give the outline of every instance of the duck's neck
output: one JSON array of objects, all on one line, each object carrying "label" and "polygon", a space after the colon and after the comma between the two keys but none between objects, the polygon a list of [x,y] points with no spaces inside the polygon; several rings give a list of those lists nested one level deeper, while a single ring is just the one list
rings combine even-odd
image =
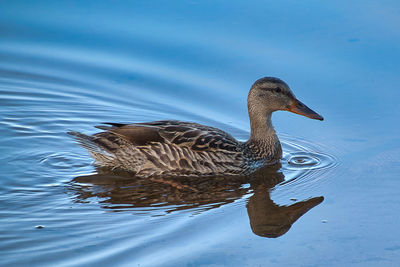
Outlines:
[{"label": "duck's neck", "polygon": [[267,141],[272,139],[276,137],[276,133],[272,124],[272,113],[266,113],[265,115],[255,114],[249,114],[250,116],[250,121],[251,133],[249,141]]},{"label": "duck's neck", "polygon": [[249,111],[250,120],[251,134],[249,139],[247,143],[250,149],[256,158],[261,159],[265,159],[280,158],[282,152],[280,143],[273,126],[271,118],[272,116],[272,112],[268,112],[262,115],[260,114],[253,114]]}]

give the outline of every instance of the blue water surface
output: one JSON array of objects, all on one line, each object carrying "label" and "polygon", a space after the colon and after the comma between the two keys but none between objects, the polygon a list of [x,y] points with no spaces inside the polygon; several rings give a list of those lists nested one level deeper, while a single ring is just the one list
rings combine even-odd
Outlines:
[{"label": "blue water surface", "polygon": [[[400,241],[398,233],[400,202],[400,133],[398,101],[400,97],[400,3],[396,1],[191,1],[0,1],[0,189],[0,265],[9,266],[323,266],[398,266],[400,262]],[[70,130],[92,133],[97,131],[93,126],[106,122],[132,122],[172,119],[194,121],[223,129],[242,141],[247,139],[250,131],[245,98],[252,83],[262,76],[276,76],[288,83],[298,98],[326,118],[322,122],[278,111],[272,118],[283,145],[284,156],[280,170],[267,170],[252,180],[244,180],[180,181],[180,187],[161,181],[139,180],[126,174],[101,172],[95,168],[89,155],[66,134]]]}]

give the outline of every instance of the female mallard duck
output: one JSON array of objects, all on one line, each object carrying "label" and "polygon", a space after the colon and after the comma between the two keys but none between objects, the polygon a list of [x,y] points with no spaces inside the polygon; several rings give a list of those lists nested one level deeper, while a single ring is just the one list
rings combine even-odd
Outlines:
[{"label": "female mallard duck", "polygon": [[273,164],[279,161],[282,155],[282,148],[271,121],[272,112],[279,110],[287,110],[314,119],[323,120],[322,117],[297,100],[287,84],[278,78],[267,77],[257,80],[252,86],[248,95],[247,103],[251,129],[251,134],[249,140],[245,142],[238,141],[228,133],[216,128],[195,123],[170,120],[129,124],[105,123],[111,126],[96,126],[104,131],[90,136],[77,132],[68,132],[75,137],[80,144],[87,149],[100,166],[122,169],[133,172],[138,176],[144,177],[153,176],[193,176],[249,174],[261,166]]}]

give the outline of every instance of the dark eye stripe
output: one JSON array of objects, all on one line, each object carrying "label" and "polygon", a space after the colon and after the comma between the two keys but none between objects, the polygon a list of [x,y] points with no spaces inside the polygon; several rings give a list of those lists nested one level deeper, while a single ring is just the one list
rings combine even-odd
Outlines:
[{"label": "dark eye stripe", "polygon": [[280,93],[284,93],[280,87],[275,87],[277,88],[260,88],[263,90],[273,92]]}]

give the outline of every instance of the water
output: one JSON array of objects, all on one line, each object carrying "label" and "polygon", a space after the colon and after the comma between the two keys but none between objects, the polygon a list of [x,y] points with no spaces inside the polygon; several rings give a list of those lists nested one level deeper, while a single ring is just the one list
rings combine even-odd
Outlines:
[{"label": "water", "polygon": [[[123,1],[83,3],[79,1],[3,1],[0,5],[0,159],[2,163],[0,185],[0,264],[7,266],[129,265],[134,266],[308,266],[396,266],[400,263],[399,219],[400,160],[398,71],[400,58],[399,5],[396,1],[337,1],[333,2],[307,1],[300,3],[289,1],[177,1],[167,4],[158,1],[134,2]],[[300,100],[325,117],[325,121],[319,122],[285,112],[275,113],[273,120],[284,147],[284,157],[280,166],[263,170],[251,179],[240,177],[175,181],[135,179],[125,174],[95,169],[86,151],[75,144],[66,132],[70,130],[95,133],[93,126],[105,122],[128,122],[174,119],[194,121],[221,128],[243,141],[250,134],[245,100],[252,81],[267,75],[280,77],[288,83]]]}]

